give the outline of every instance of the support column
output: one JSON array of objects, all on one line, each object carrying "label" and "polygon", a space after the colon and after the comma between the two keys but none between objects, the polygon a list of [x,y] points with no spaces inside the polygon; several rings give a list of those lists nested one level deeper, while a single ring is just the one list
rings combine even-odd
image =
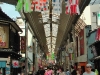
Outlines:
[{"label": "support column", "polygon": [[35,39],[35,72],[38,71],[38,67],[37,56],[38,44],[37,39]]},{"label": "support column", "polygon": [[77,62],[76,51],[77,53],[76,44],[76,40],[74,27],[73,25],[72,30],[73,37],[74,47],[74,52],[73,50],[74,54],[74,62]]},{"label": "support column", "polygon": [[25,31],[26,43],[26,47],[25,60],[25,75],[28,75],[28,25],[26,20],[25,25]]},{"label": "support column", "polygon": [[64,54],[64,61],[65,59],[64,66],[64,70],[66,73],[66,61],[67,63],[66,58],[66,49],[65,47]]}]

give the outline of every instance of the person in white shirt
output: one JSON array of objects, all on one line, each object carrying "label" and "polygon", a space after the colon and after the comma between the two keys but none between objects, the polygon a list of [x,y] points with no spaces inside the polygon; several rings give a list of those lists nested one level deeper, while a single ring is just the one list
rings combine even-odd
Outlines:
[{"label": "person in white shirt", "polygon": [[91,64],[87,64],[86,67],[86,72],[83,73],[83,75],[95,75],[95,74],[92,70],[91,72],[92,66]]}]

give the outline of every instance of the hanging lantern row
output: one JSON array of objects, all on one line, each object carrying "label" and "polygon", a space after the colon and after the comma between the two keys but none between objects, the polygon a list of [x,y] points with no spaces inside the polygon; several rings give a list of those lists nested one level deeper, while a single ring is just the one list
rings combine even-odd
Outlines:
[{"label": "hanging lantern row", "polygon": [[[33,11],[33,10],[39,12],[43,11],[47,11],[48,9],[49,1],[47,0],[31,0],[33,1],[27,0],[19,0],[17,4],[16,9],[18,11],[22,11],[23,9],[25,13],[29,13]],[[65,9],[66,8],[65,12],[66,14],[70,14],[71,15],[76,14],[80,15],[79,5],[79,1],[77,0],[67,0],[66,3]],[[52,3],[54,13],[58,13],[56,12],[62,13],[62,8],[60,7],[62,7],[61,3],[62,5],[62,0],[53,0]]]}]

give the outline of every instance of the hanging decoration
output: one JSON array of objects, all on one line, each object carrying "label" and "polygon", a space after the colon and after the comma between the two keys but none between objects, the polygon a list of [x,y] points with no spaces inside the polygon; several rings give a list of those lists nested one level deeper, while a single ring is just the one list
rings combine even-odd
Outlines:
[{"label": "hanging decoration", "polygon": [[[17,11],[22,11],[23,9],[25,13],[28,13],[33,11],[34,10],[38,12],[45,11],[49,10],[48,9],[49,2],[47,1],[49,0],[31,0],[33,1],[27,0],[18,0],[18,2],[16,8]],[[67,2],[66,6],[66,9],[65,13],[68,14],[72,14],[70,15],[76,14],[80,15],[79,6],[79,1],[77,0],[68,0],[64,2]],[[62,0],[52,0],[52,2],[53,14],[58,14],[62,13]]]},{"label": "hanging decoration", "polygon": [[16,6],[16,11],[23,11],[23,9],[25,13],[28,13],[33,11],[31,8],[31,1],[29,0],[18,0],[18,2]]},{"label": "hanging decoration", "polygon": [[75,14],[80,15],[79,6],[79,1],[77,0],[68,0],[67,2],[66,9],[65,13],[68,14],[74,15]]},{"label": "hanging decoration", "polygon": [[59,14],[62,13],[62,0],[52,0],[53,13],[55,14]]},{"label": "hanging decoration", "polygon": [[23,0],[18,0],[18,2],[16,6],[16,9],[17,11],[21,11],[23,8]]},{"label": "hanging decoration", "polygon": [[48,5],[49,5],[47,0],[36,0],[35,4],[36,2],[35,7],[35,11],[39,12],[43,11],[47,11],[48,9]]},{"label": "hanging decoration", "polygon": [[23,11],[23,9],[25,13],[28,13],[33,11],[34,9],[34,8],[36,9],[34,10],[39,12],[48,10],[48,4],[47,0],[31,0],[33,1],[27,0],[18,0],[18,2],[16,6],[16,11]]}]

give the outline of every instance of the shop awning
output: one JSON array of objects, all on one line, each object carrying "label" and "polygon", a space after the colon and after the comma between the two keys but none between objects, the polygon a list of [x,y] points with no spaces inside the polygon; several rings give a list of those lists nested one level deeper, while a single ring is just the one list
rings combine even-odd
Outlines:
[{"label": "shop awning", "polygon": [[0,51],[0,57],[3,57],[8,58],[8,56],[12,57],[10,58],[19,59],[23,57],[21,55],[16,53],[17,52],[11,51]]},{"label": "shop awning", "polygon": [[3,23],[7,22],[5,23],[10,23],[18,32],[22,32],[21,28],[17,25],[15,21],[14,21],[8,16],[0,9],[0,23],[5,22]]}]

